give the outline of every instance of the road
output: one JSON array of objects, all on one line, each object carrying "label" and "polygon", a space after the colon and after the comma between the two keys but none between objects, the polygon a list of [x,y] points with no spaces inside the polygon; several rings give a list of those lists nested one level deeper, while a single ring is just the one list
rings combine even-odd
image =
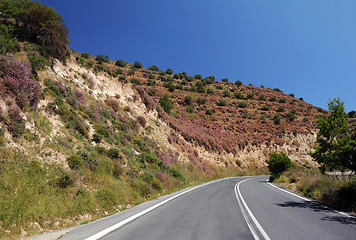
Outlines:
[{"label": "road", "polygon": [[309,239],[321,239],[325,240],[332,239],[356,239],[356,219],[337,212],[270,184],[266,182],[268,177],[242,177],[225,179],[175,193],[160,198],[137,206],[131,209],[82,226],[71,231],[59,239],[113,239],[117,240],[124,239],[154,240],[165,239],[205,239],[217,240],[232,239]]}]

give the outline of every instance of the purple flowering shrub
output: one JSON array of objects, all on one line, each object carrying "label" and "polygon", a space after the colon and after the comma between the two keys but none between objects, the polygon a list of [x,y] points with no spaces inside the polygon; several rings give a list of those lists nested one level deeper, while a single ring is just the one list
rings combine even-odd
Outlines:
[{"label": "purple flowering shrub", "polygon": [[36,108],[40,100],[43,96],[43,92],[41,86],[36,82],[30,78],[30,69],[29,65],[20,61],[16,60],[10,54],[5,57],[0,57],[0,91],[2,96],[9,96],[15,98],[16,104],[22,108],[27,107]]}]

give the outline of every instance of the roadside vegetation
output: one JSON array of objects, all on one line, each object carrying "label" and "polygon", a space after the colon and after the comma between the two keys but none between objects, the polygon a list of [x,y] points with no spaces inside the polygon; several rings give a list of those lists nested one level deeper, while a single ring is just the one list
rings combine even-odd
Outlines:
[{"label": "roadside vegetation", "polygon": [[[356,212],[356,178],[354,174],[356,169],[356,132],[355,121],[348,116],[354,117],[352,112],[345,114],[344,103],[339,99],[335,99],[329,102],[329,111],[331,112],[324,115],[320,115],[317,121],[317,127],[319,131],[316,145],[311,155],[320,165],[319,170],[304,167],[300,167],[286,171],[278,178],[274,178],[276,182],[280,183],[306,196],[321,202],[338,210]],[[346,176],[343,172],[347,172]],[[273,177],[273,172],[270,168]]]}]

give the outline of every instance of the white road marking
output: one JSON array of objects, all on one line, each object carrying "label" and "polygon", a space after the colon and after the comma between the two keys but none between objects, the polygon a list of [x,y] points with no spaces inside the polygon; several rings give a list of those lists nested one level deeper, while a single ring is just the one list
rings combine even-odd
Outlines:
[{"label": "white road marking", "polygon": [[334,212],[335,212],[347,217],[355,219],[353,218],[356,218],[346,213],[339,211],[336,210],[319,203],[320,202],[317,202],[313,200],[303,197],[299,195],[283,189],[273,184],[272,184],[266,180],[267,183],[271,186],[279,190],[287,193],[294,196],[306,201],[313,202],[318,205],[325,207],[333,211]]},{"label": "white road marking", "polygon": [[235,178],[236,177],[229,177],[231,178],[226,178],[217,180],[200,185],[197,186],[180,193],[155,205],[136,214],[132,216],[105,229],[85,239],[86,240],[96,240],[101,238],[113,231],[117,230],[118,229],[124,225],[129,223],[146,214],[165,204],[182,195],[197,189],[203,187],[212,183],[218,182],[223,180]]},{"label": "white road marking", "polygon": [[[240,207],[244,218],[255,240],[259,240],[261,238],[259,238],[255,228],[251,223],[246,213],[247,210],[247,212],[248,214],[256,226],[261,234],[266,240],[270,240],[269,236],[267,234],[257,220],[247,205],[240,191],[240,184],[251,179],[253,178],[248,178],[250,179],[246,179],[237,183],[234,188],[235,194]],[[244,208],[242,207],[244,206],[246,210],[245,212]]]}]

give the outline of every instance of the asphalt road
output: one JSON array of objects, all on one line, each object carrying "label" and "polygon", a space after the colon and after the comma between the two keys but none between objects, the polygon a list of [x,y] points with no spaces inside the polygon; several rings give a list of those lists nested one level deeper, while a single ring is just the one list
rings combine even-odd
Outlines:
[{"label": "asphalt road", "polygon": [[332,239],[356,239],[356,219],[334,211],[323,206],[280,189],[266,182],[267,177],[242,177],[221,180],[197,187],[188,189],[162,197],[156,200],[142,204],[124,212],[104,218],[77,228],[64,235],[59,239],[135,239],[144,240],[177,239],[181,240],[188,239],[209,239],[213,240],[236,239],[321,239],[325,240]]}]

